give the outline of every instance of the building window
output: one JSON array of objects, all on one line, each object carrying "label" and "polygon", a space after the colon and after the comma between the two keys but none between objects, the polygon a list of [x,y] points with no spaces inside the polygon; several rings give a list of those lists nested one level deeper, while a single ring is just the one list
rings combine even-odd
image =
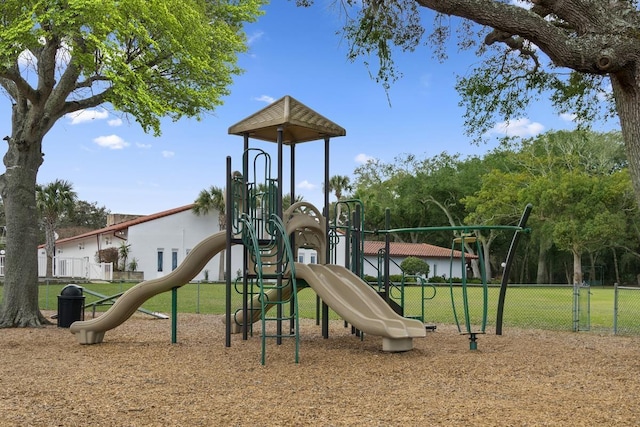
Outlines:
[{"label": "building window", "polygon": [[304,263],[304,256],[303,254],[299,254],[298,257],[298,263]]},{"label": "building window", "polygon": [[178,251],[177,249],[173,249],[172,252],[172,271],[176,269],[178,265]]},{"label": "building window", "polygon": [[157,270],[158,272],[162,272],[163,270],[163,249],[158,249],[157,252]]},{"label": "building window", "polygon": [[311,264],[315,264],[317,263],[316,259],[316,255],[315,254],[311,254],[310,258],[310,262]]}]

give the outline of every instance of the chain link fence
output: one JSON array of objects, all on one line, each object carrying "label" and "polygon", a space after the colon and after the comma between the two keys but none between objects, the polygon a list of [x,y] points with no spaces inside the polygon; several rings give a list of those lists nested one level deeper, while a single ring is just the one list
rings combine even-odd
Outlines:
[{"label": "chain link fence", "polygon": [[640,287],[623,287],[616,284],[614,287],[614,333],[623,335],[628,334],[640,334]]},{"label": "chain link fence", "polygon": [[[503,316],[503,327],[530,328],[563,331],[589,331],[597,333],[626,334],[640,334],[640,288],[611,286],[565,285],[528,285],[509,285],[506,294]],[[408,317],[422,317],[426,324],[456,324],[454,308],[463,331],[465,328],[464,317],[459,314],[464,312],[464,301],[461,284],[431,283],[424,286],[404,286],[404,300],[399,299],[400,290],[390,292],[392,299],[404,307],[404,315]],[[483,312],[483,286],[468,284],[466,290],[471,330],[477,330],[481,327]],[[496,326],[497,305],[500,287],[496,285],[489,285],[487,295],[487,325],[489,329]]]},{"label": "chain link fence", "polygon": [[[640,287],[605,286],[535,285],[512,285],[507,288],[503,317],[503,328],[507,334],[509,328],[525,328],[564,331],[588,331],[605,334],[640,335]],[[415,285],[404,285],[404,295],[397,286],[391,289],[390,298],[404,309],[404,316],[421,319],[426,325],[455,324],[454,306],[463,331],[466,328],[461,284],[454,284],[453,288],[447,283],[428,283],[423,286]],[[220,314],[224,313],[224,286],[212,284],[190,284],[181,288],[180,309],[189,312]],[[470,283],[467,288],[468,313],[470,330],[477,331],[481,329],[483,317],[483,286]],[[497,306],[500,289],[499,285],[489,285],[487,292],[487,333],[493,333],[496,325]],[[312,289],[304,289],[298,293],[301,317],[315,318],[318,313],[316,296]],[[45,284],[40,293],[40,307],[44,309],[55,309],[56,298],[64,284]],[[166,293],[151,300],[146,305],[155,311],[167,312],[170,308],[170,295]],[[90,284],[91,289],[110,295],[123,291],[122,284]],[[233,308],[241,307],[240,296],[233,292]],[[331,318],[339,319],[337,315],[331,312]]]}]

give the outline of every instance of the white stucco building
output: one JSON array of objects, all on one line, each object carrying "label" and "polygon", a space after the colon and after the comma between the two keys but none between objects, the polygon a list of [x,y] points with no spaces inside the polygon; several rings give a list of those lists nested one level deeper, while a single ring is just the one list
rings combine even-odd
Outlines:
[{"label": "white stucco building", "polygon": [[[400,266],[404,259],[411,256],[421,259],[429,265],[429,272],[428,277],[441,277],[449,280],[450,274],[454,277],[462,277],[462,253],[456,249],[452,254],[451,249],[423,243],[410,243],[390,242],[390,251],[389,274],[394,275],[402,274]],[[385,242],[381,241],[365,241],[363,247],[364,260],[363,265],[363,275],[377,277],[379,271],[383,271],[382,261],[379,257],[380,250],[384,250]],[[307,249],[301,249],[297,256],[298,262],[305,263],[317,263],[318,258],[315,250]],[[344,265],[345,253],[345,238],[341,236],[336,247],[335,263]],[[474,259],[478,259],[476,255],[467,254],[465,254],[467,263]]]},{"label": "white stucco building", "polygon": [[[143,273],[142,279],[147,280],[162,277],[177,268],[193,247],[207,237],[220,231],[217,211],[211,211],[205,215],[198,216],[192,211],[193,204],[145,216],[115,215],[111,218],[125,218],[122,222],[111,224],[104,228],[76,236],[57,240],[53,276],[58,277],[74,277],[92,280],[113,280],[111,266],[98,264],[96,256],[99,250],[111,248],[117,249],[123,244],[129,245],[128,264],[135,258],[137,265],[136,270]],[[390,243],[391,260],[389,265],[390,275],[401,274],[400,265],[407,256],[416,256],[430,265],[429,277],[439,276],[448,279],[451,264],[453,277],[462,277],[460,251],[455,251],[452,262],[450,249],[422,243]],[[378,277],[378,252],[385,247],[382,241],[366,241],[364,245],[364,275]],[[221,281],[225,278],[220,273],[220,254],[216,254],[195,277],[194,281]],[[231,278],[237,277],[241,271],[243,259],[241,245],[232,246]],[[295,261],[303,263],[318,263],[317,251],[311,249],[300,249]],[[344,238],[340,238],[336,250],[335,263],[343,265],[345,257]],[[44,247],[39,247],[39,276],[45,276],[46,260]],[[467,260],[477,257],[467,255]]]},{"label": "white stucco building", "polygon": [[[192,210],[193,204],[110,225],[104,228],[73,237],[56,240],[56,258],[54,276],[65,276],[86,277],[77,273],[77,265],[82,264],[85,271],[96,267],[96,255],[99,250],[110,248],[118,248],[124,243],[130,245],[127,264],[135,258],[137,262],[137,271],[143,272],[145,280],[164,276],[176,268],[185,258],[193,247],[205,238],[220,231],[217,210],[198,217]],[[205,280],[205,275],[211,281],[224,280],[219,274],[220,253],[212,258],[193,280]],[[232,249],[232,278],[242,266],[242,248],[235,245]],[[42,246],[39,250],[40,259],[46,255]],[[71,263],[75,266],[73,275],[67,266]],[[95,278],[96,274],[88,271],[87,278]]]}]

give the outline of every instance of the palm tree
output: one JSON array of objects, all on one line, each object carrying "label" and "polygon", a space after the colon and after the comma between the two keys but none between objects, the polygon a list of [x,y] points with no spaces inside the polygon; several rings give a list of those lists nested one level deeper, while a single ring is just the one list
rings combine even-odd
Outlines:
[{"label": "palm tree", "polygon": [[127,261],[130,253],[131,247],[131,245],[123,241],[118,249],[118,253],[119,257],[122,261],[121,262],[121,271],[126,271],[127,267]]},{"label": "palm tree", "polygon": [[36,187],[36,201],[41,220],[45,233],[45,250],[47,259],[46,268],[46,277],[52,277],[53,273],[53,259],[55,251],[55,230],[62,215],[71,213],[75,204],[77,197],[70,182],[58,179],[53,182],[43,186],[38,184]]},{"label": "palm tree", "polygon": [[343,175],[335,175],[330,178],[328,187],[329,191],[334,193],[337,199],[336,206],[336,214],[337,222],[341,224],[341,208],[338,202],[342,199],[344,195],[343,191],[351,191],[352,187],[350,183],[350,177]]},{"label": "palm tree", "polygon": [[[225,190],[216,186],[212,186],[207,190],[201,190],[196,200],[195,199],[193,210],[196,215],[205,215],[212,210],[217,210],[219,214],[218,219],[218,224],[221,231],[226,230],[226,213]],[[220,252],[219,273],[219,278],[225,278],[225,251]]]},{"label": "palm tree", "polygon": [[283,194],[282,207],[283,212],[287,210],[291,205],[295,203],[304,201],[304,197],[302,195],[298,195],[297,194],[292,204],[291,197],[291,195],[292,194],[288,193],[284,195]]}]

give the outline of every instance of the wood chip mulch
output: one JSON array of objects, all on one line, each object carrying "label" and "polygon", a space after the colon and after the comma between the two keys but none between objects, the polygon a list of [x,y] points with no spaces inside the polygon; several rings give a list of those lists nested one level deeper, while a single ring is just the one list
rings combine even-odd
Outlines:
[{"label": "wood chip mulch", "polygon": [[478,337],[478,350],[470,350],[468,338],[449,325],[439,325],[424,338],[414,339],[414,350],[403,353],[383,353],[381,338],[367,335],[362,339],[351,334],[341,321],[331,321],[329,339],[322,339],[320,326],[307,319],[301,322],[300,362],[295,364],[293,340],[285,339],[279,347],[272,338],[267,341],[266,364],[262,366],[259,321],[252,336],[244,342],[241,335],[233,335],[231,347],[225,347],[223,316],[186,314],[178,315],[178,344],[171,344],[171,322],[137,314],[122,325],[106,333],[103,344],[81,346],[67,329],[50,326],[38,329],[0,329],[0,426],[419,426],[640,426],[640,337],[631,337],[505,328],[503,336],[497,336],[491,331]]}]

